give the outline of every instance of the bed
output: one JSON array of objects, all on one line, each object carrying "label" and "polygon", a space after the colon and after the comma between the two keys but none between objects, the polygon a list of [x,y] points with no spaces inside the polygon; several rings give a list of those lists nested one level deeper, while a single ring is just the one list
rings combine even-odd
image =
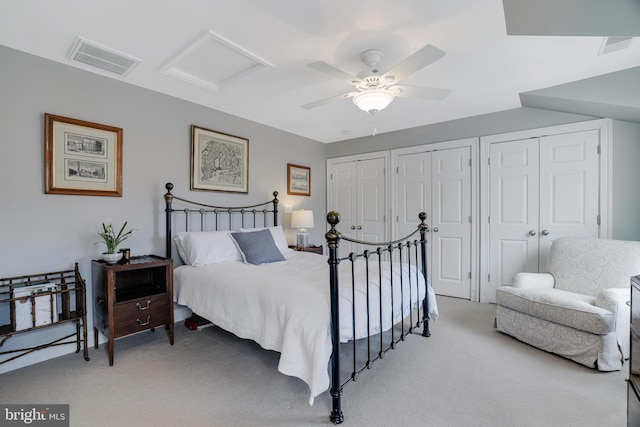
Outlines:
[{"label": "bed", "polygon": [[[274,192],[272,200],[261,204],[241,207],[221,207],[189,201],[172,194],[173,184],[167,183],[165,197],[167,257],[179,254],[174,272],[174,298],[177,303],[188,307],[196,314],[241,338],[253,340],[266,349],[280,352],[278,370],[284,374],[301,378],[309,387],[309,403],[313,404],[315,397],[329,389],[333,406],[330,420],[337,424],[344,420],[341,408],[342,388],[361,373],[422,325],[422,335],[429,336],[429,320],[437,318],[438,313],[434,292],[425,282],[425,214],[421,214],[412,239],[379,244],[359,254],[351,253],[341,258],[337,254],[342,237],[336,227],[339,223],[339,213],[328,213],[329,230],[326,235],[329,256],[293,250],[288,247],[282,226],[278,224],[278,193]],[[364,248],[369,243],[348,239]],[[348,360],[349,368],[341,368],[341,360]],[[183,222],[177,221],[178,214],[184,218]],[[181,231],[173,230],[178,222]]]}]

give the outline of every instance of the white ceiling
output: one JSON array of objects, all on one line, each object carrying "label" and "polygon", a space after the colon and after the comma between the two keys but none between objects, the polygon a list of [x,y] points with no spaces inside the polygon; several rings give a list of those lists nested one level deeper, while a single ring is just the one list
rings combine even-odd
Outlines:
[{"label": "white ceiling", "polygon": [[[628,49],[598,56],[603,37],[565,36],[507,36],[502,0],[323,0],[319,1],[285,0],[116,0],[102,1],[70,0],[1,0],[0,5],[0,44],[12,48],[173,96],[322,142],[331,142],[397,130],[520,107],[519,94],[634,67],[640,66],[640,43],[637,39]],[[402,84],[452,89],[452,93],[443,101],[396,98],[390,106],[373,117],[361,111],[347,98],[308,111],[300,106],[317,100],[352,91],[352,86],[307,67],[311,62],[322,61],[354,75],[366,68],[358,57],[363,50],[380,48],[385,54],[378,67],[384,72],[426,44],[432,44],[446,52],[446,56],[404,80]],[[142,60],[127,76],[120,77],[71,61],[66,57],[79,36]],[[218,87],[207,87],[184,81],[166,72],[172,68],[185,68],[216,81]],[[225,83],[227,69],[244,69],[246,57],[238,58],[238,49],[250,56],[249,65],[261,64],[258,69]],[[216,46],[187,50],[203,38],[216,41]]]}]

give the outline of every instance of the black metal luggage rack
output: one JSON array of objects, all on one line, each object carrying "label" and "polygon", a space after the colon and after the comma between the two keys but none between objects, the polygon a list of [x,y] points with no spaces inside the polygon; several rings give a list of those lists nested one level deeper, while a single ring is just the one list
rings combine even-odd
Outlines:
[{"label": "black metal luggage rack", "polygon": [[58,338],[53,341],[29,347],[0,351],[0,365],[31,353],[48,347],[71,344],[76,344],[76,353],[80,352],[82,342],[84,359],[88,361],[86,312],[86,284],[79,271],[77,262],[74,269],[45,273],[4,278],[0,279],[0,348],[12,337],[16,335],[67,323],[75,323],[75,332]]}]

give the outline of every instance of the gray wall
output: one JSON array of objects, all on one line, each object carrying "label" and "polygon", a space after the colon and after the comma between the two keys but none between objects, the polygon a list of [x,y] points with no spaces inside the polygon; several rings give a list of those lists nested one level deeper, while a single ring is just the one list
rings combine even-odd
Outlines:
[{"label": "gray wall", "polygon": [[612,207],[613,239],[640,240],[640,124],[621,121],[613,121],[613,151],[612,166],[613,172],[612,181]]},{"label": "gray wall", "polygon": [[[594,119],[595,117],[555,112],[531,108],[518,108],[498,112],[424,126],[401,131],[354,139],[330,144],[327,154],[329,158],[419,145],[467,138],[483,136],[577,122]],[[377,120],[384,120],[382,112]]]},{"label": "gray wall", "polygon": [[[104,248],[94,244],[99,238],[96,233],[104,220],[111,219],[118,225],[127,220],[139,233],[125,242],[134,254],[164,254],[164,184],[169,181],[175,184],[174,194],[206,203],[239,205],[266,201],[274,190],[280,191],[281,213],[285,207],[312,209],[317,212],[316,227],[310,231],[312,243],[323,242],[323,214],[326,210],[325,169],[326,145],[239,118],[68,66],[39,58],[0,46],[0,252],[0,278],[72,268],[74,262],[79,262],[81,274],[91,285],[91,260],[97,258]],[[123,128],[123,198],[44,194],[44,112]],[[190,160],[190,128],[192,124],[249,139],[249,195],[242,195],[212,192],[189,192]],[[286,163],[310,166],[312,173],[311,197],[287,196]],[[68,346],[40,352],[19,360],[21,364],[71,350]],[[29,339],[27,334],[11,339],[3,346],[3,350]],[[92,294],[88,292],[89,325],[92,326]],[[280,219],[287,230],[290,215],[283,214]],[[6,313],[0,308],[0,324],[7,323]],[[4,370],[16,366],[16,361],[0,366]]]}]

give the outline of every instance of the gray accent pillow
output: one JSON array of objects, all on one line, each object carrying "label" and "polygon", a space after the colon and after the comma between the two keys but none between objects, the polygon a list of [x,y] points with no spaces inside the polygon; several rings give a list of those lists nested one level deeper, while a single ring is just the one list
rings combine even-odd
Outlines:
[{"label": "gray accent pillow", "polygon": [[262,230],[251,232],[239,232],[229,233],[236,244],[241,253],[245,263],[257,265],[279,261],[284,261],[285,259],[276,245],[271,233],[267,228]]}]

